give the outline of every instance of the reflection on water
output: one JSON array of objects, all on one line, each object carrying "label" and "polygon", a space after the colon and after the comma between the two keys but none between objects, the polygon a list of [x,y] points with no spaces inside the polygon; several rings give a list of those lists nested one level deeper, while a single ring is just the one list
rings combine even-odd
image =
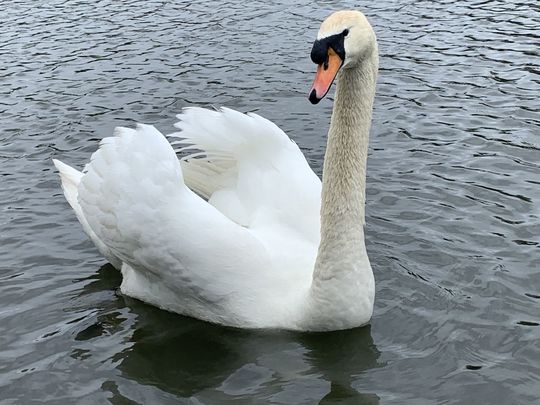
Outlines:
[{"label": "reflection on water", "polygon": [[[366,370],[380,366],[378,362],[379,352],[373,342],[370,327],[332,333],[297,333],[277,331],[249,331],[232,328],[226,328],[159,310],[128,297],[118,296],[115,301],[118,307],[128,306],[135,320],[129,327],[133,334],[125,344],[127,348],[113,356],[122,377],[185,398],[198,396],[209,401],[223,401],[225,394],[234,398],[252,395],[261,398],[278,394],[284,402],[299,398],[300,394],[290,387],[298,380],[305,383],[315,379],[327,382],[326,393],[323,387],[314,393],[306,392],[306,400],[333,403],[337,401],[360,401],[371,404],[379,403],[376,394],[359,392],[354,386],[354,381]],[[125,320],[118,310],[109,310],[94,317],[95,322],[74,335],[77,341],[91,341],[120,327]],[[120,278],[112,266],[104,265],[97,274],[90,277],[91,282],[85,286],[81,294],[97,294],[119,288]],[[103,382],[103,389],[110,392],[113,399],[128,399],[119,390],[114,379]]]},{"label": "reflection on water", "polygon": [[[532,404],[540,401],[540,245],[539,130],[540,58],[538,51],[540,18],[537,2],[517,0],[401,1],[284,2],[107,0],[94,4],[72,0],[3,0],[1,10],[0,53],[0,404],[59,403],[169,404],[186,403],[304,404],[329,403],[442,404]],[[315,70],[308,56],[319,23],[333,8],[361,8],[370,18],[378,37],[381,59],[368,163],[366,226],[366,242],[377,284],[375,311],[371,328],[319,335],[244,331],[220,328],[157,310],[117,294],[120,274],[107,265],[86,238],[64,199],[50,160],[54,157],[80,167],[114,126],[149,122],[167,134],[173,131],[174,115],[187,105],[222,106],[261,113],[284,129],[301,147],[315,171],[320,175],[331,106],[331,96],[314,107],[305,98]]]}]

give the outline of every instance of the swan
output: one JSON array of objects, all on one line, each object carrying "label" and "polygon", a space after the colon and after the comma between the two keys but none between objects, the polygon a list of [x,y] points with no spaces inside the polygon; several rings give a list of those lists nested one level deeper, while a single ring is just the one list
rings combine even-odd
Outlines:
[{"label": "swan", "polygon": [[[375,283],[364,240],[366,159],[378,65],[378,50],[375,34],[366,17],[360,11],[337,11],[322,22],[311,52],[311,58],[318,68],[308,99],[315,105],[324,97],[336,78],[337,84],[323,169],[322,183],[309,166],[298,146],[273,123],[253,113],[245,114],[225,108],[216,111],[199,108],[187,108],[179,115],[178,132],[165,137],[152,126],[138,124],[135,129],[116,128],[112,137],[105,137],[82,172],[54,159],[65,196],[86,233],[104,257],[122,273],[121,293],[163,309],[218,324],[242,328],[269,328],[305,331],[323,331],[347,329],[367,324],[373,313]],[[178,160],[178,152],[189,153]]]}]

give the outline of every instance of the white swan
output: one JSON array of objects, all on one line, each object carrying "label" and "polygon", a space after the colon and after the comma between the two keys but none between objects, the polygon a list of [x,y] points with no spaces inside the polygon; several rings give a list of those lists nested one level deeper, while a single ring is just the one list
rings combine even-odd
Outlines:
[{"label": "white swan", "polygon": [[167,310],[220,324],[246,328],[274,328],[317,331],[352,328],[368,323],[372,315],[374,296],[374,279],[364,244],[365,175],[368,139],[378,64],[378,51],[374,32],[362,13],[355,11],[339,11],[330,16],[322,23],[310,57],[319,66],[309,99],[313,104],[323,98],[337,75],[337,87],[324,165],[322,185],[297,146],[273,123],[255,114],[244,114],[228,109],[213,111],[197,108],[186,109],[179,117],[177,136],[182,146],[201,151],[180,162],[168,140],[152,126],[138,125],[135,129],[117,128],[113,137],[105,138],[87,166],[80,172],[56,160],[65,195],[86,232],[101,252],[123,275],[121,292]]}]

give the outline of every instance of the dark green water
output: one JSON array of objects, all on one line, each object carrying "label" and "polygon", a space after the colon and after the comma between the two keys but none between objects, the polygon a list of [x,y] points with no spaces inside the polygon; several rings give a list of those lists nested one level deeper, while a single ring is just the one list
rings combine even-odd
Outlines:
[{"label": "dark green water", "polygon": [[[540,404],[540,106],[539,6],[533,1],[447,1],[241,2],[97,1],[2,1],[0,9],[0,404],[174,404],[314,404]],[[375,312],[371,327],[326,334],[245,331],[223,328],[164,312],[117,294],[121,276],[102,259],[85,236],[64,199],[50,159],[56,157],[81,168],[101,138],[111,134],[114,126],[148,122],[166,133],[173,132],[174,115],[185,105],[226,106],[245,111],[255,111],[279,124],[301,147],[320,175],[332,97],[313,107],[306,98],[315,71],[308,55],[321,20],[332,10],[355,7],[364,10],[378,34],[381,65],[368,163],[367,244],[377,283]]]}]

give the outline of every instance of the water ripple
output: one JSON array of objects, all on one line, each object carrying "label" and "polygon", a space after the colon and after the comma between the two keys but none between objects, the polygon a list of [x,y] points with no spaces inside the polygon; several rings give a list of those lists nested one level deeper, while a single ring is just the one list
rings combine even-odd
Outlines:
[{"label": "water ripple", "polygon": [[[540,350],[538,346],[540,298],[539,128],[540,55],[538,50],[540,10],[535,2],[507,1],[326,2],[148,1],[101,1],[93,5],[75,0],[34,1],[5,0],[0,33],[0,185],[1,297],[0,324],[0,403],[62,402],[219,403],[234,401],[256,403],[334,403],[339,400],[354,403],[533,403],[540,398]],[[302,148],[316,172],[320,175],[332,96],[314,108],[304,99],[314,71],[308,57],[314,33],[331,8],[360,7],[369,17],[378,35],[381,60],[368,167],[367,243],[377,282],[377,299],[372,328],[329,334],[256,333],[220,328],[163,312],[118,295],[119,274],[102,260],[82,232],[63,199],[50,159],[56,157],[80,166],[115,126],[146,122],[171,132],[175,114],[186,105],[224,105],[244,111],[256,111],[278,123]]]}]

